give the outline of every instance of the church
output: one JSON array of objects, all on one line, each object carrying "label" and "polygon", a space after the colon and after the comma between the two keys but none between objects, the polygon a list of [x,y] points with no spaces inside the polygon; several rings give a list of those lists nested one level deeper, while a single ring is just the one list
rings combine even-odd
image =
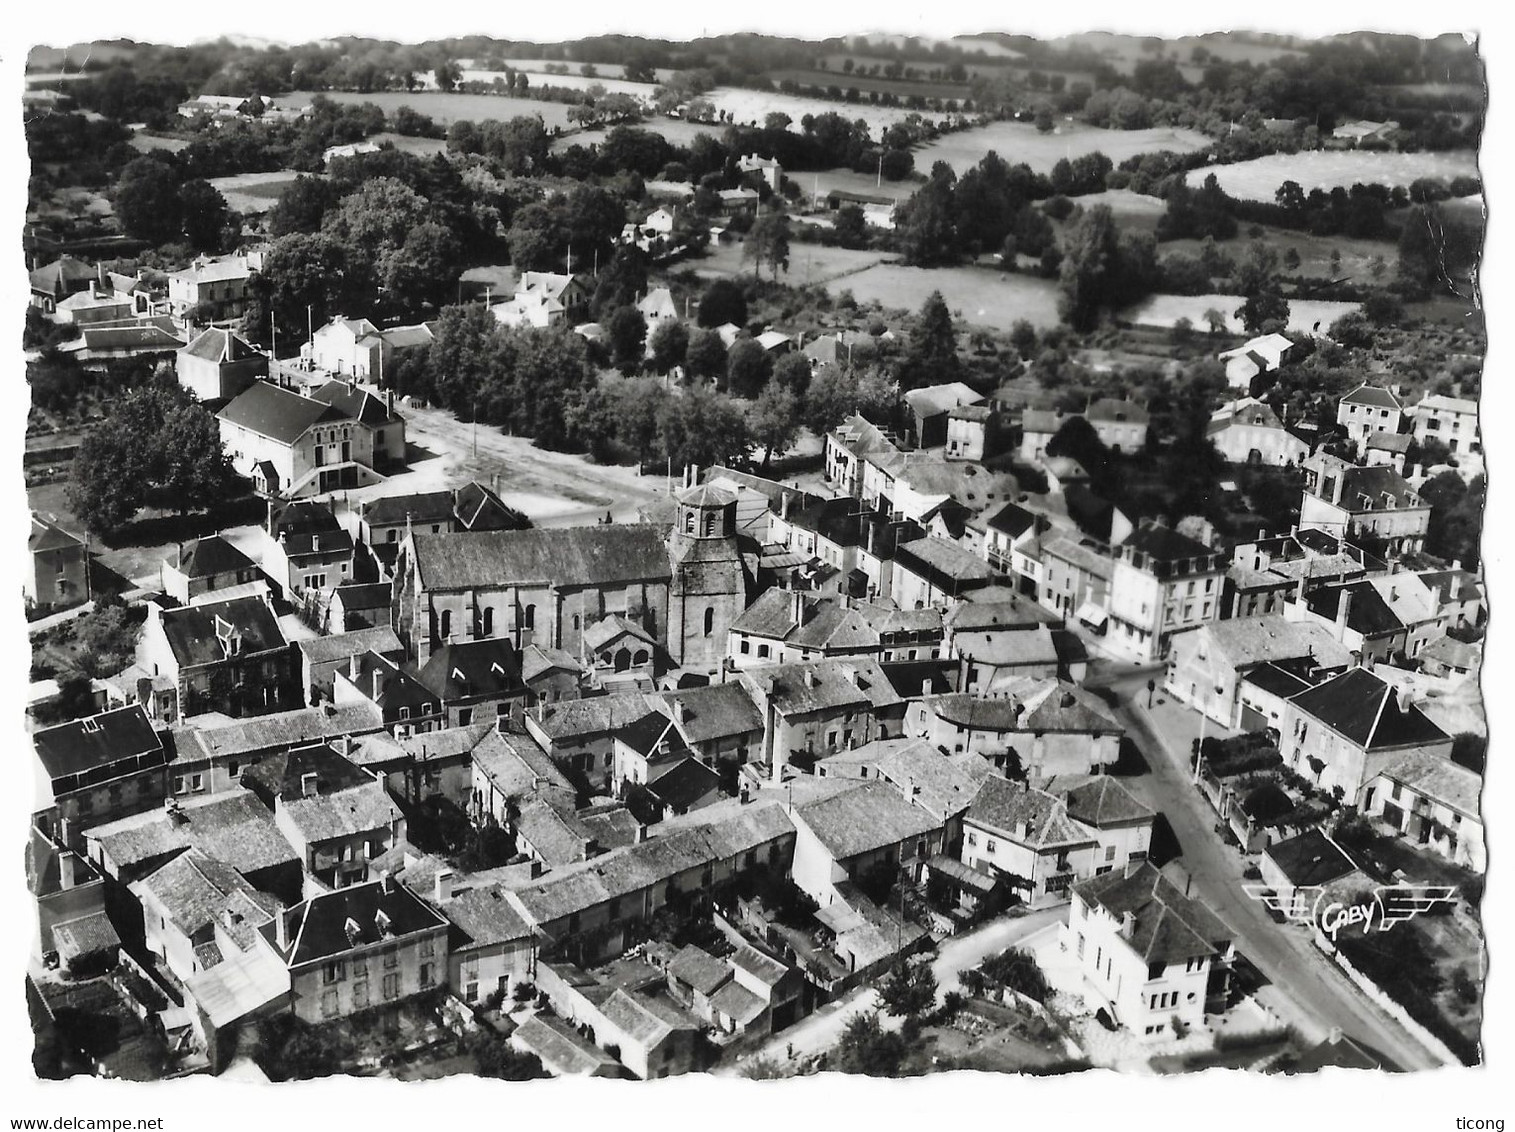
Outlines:
[{"label": "church", "polygon": [[727,631],[746,606],[750,581],[737,543],[735,493],[707,485],[688,488],[678,494],[672,530],[650,524],[407,535],[397,561],[391,617],[394,628],[417,666],[444,644],[491,638],[507,639],[519,650],[536,643],[580,656],[589,648],[585,635],[594,624],[616,615],[643,630],[666,649],[673,664],[696,672],[715,674],[723,656]]}]

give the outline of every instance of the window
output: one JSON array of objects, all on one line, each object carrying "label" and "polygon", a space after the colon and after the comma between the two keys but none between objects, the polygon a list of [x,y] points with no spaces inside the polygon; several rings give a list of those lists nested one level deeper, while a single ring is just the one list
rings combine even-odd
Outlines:
[{"label": "window", "polygon": [[452,610],[442,610],[440,620],[440,635],[443,639],[450,637],[452,630]]},{"label": "window", "polygon": [[384,953],[383,960],[383,966],[387,969],[392,969],[398,967],[398,950],[391,948]]},{"label": "window", "polygon": [[424,988],[432,986],[435,981],[435,965],[432,963],[422,963],[419,969],[419,985]]},{"label": "window", "polygon": [[704,635],[708,637],[712,635],[714,623],[714,610],[708,607],[704,612]]},{"label": "window", "polygon": [[397,998],[399,994],[399,975],[396,973],[384,975],[382,988],[383,992],[383,997],[387,1000],[391,1000]]},{"label": "window", "polygon": [[227,772],[230,777],[236,780],[240,775],[240,764],[238,760],[230,760],[227,765]]},{"label": "window", "polygon": [[523,627],[528,630],[534,630],[535,626],[535,622],[536,608],[535,604],[530,604],[525,607],[523,618]]},{"label": "window", "polygon": [[996,851],[997,843],[994,839],[986,839],[986,851],[991,853]]},{"label": "window", "polygon": [[324,1018],[332,1018],[338,1013],[339,994],[334,990],[323,993],[321,1001],[321,1013]]},{"label": "window", "polygon": [[369,1001],[368,984],[365,979],[364,981],[355,982],[353,990],[353,1003],[355,1008],[362,1008],[367,1006]]},{"label": "window", "polygon": [[1078,958],[1083,959],[1085,951],[1085,938],[1082,933],[1078,933],[1076,945],[1077,953]]},{"label": "window", "polygon": [[966,833],[965,841],[969,846],[977,846],[977,833],[970,831]]},{"label": "window", "polygon": [[770,654],[770,647],[766,644],[759,644],[758,649],[758,658],[768,658]]},{"label": "window", "polygon": [[407,706],[401,706],[399,709],[399,718],[402,720],[408,720],[410,717],[410,708]]},{"label": "window", "polygon": [[739,639],[739,652],[743,655],[748,655],[750,652],[750,643],[747,638],[744,637]]},{"label": "window", "polygon": [[487,607],[483,610],[482,617],[482,634],[487,637],[493,634],[494,611],[492,607]]},{"label": "window", "polygon": [[1117,852],[1116,846],[1112,845],[1106,847],[1105,854],[1105,861],[1109,862],[1114,860]]},{"label": "window", "polygon": [[420,955],[424,957],[432,957],[435,953],[435,940],[431,937],[426,937],[419,942],[418,949]]},{"label": "window", "polygon": [[323,984],[329,985],[343,981],[345,977],[345,963],[339,959],[325,963],[323,970]]}]

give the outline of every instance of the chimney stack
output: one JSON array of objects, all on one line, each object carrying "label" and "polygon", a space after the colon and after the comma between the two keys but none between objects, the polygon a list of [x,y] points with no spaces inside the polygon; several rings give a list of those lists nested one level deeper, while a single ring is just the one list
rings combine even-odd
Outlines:
[{"label": "chimney stack", "polygon": [[435,876],[435,900],[439,903],[444,903],[452,898],[455,873],[452,869],[440,869]]},{"label": "chimney stack", "polygon": [[1337,610],[1335,623],[1338,630],[1338,639],[1340,639],[1340,631],[1346,627],[1349,617],[1353,599],[1353,595],[1349,589],[1343,588],[1339,593]]},{"label": "chimney stack", "polygon": [[804,605],[802,593],[798,590],[791,590],[791,619],[797,626],[803,625]]},{"label": "chimney stack", "polygon": [[361,654],[354,654],[349,659],[349,679],[355,683],[361,678]]},{"label": "chimney stack", "polygon": [[792,501],[792,496],[790,492],[786,490],[781,494],[780,511],[780,517],[787,521],[789,518]]},{"label": "chimney stack", "polygon": [[281,952],[289,949],[289,914],[285,909],[280,909],[274,918],[275,930],[275,939],[276,945]]},{"label": "chimney stack", "polygon": [[1120,931],[1121,937],[1129,940],[1132,936],[1134,932],[1135,918],[1134,912],[1127,910],[1122,913]]}]

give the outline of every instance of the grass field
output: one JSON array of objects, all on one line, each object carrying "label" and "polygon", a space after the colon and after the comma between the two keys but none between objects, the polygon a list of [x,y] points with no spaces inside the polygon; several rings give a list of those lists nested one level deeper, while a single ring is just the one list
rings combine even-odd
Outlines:
[{"label": "grass field", "polygon": [[1026,319],[1039,329],[1058,325],[1056,282],[1028,276],[972,267],[926,269],[893,264],[882,264],[828,282],[827,289],[833,296],[849,289],[859,304],[876,301],[885,307],[917,312],[932,291],[940,291],[955,319],[976,326],[1005,330],[1017,319]]},{"label": "grass field", "polygon": [[1185,153],[1204,148],[1210,140],[1193,130],[1161,128],[1126,131],[1105,130],[1063,120],[1053,134],[1042,134],[1030,123],[996,122],[943,136],[915,152],[916,169],[927,172],[935,161],[944,160],[960,175],[979,162],[991,149],[1010,164],[1026,163],[1036,172],[1049,173],[1057,161],[1065,157],[1073,159],[1098,150],[1117,164],[1131,156],[1164,150]]},{"label": "grass field", "polygon": [[[625,93],[642,98],[650,98],[654,88],[653,84],[634,82],[611,76],[609,67],[592,78],[578,74],[578,64],[572,64],[570,73],[561,75],[532,70],[526,71],[531,87],[558,87],[577,90],[587,90],[590,86],[598,85],[608,92]],[[476,70],[462,70],[462,81],[492,83],[496,77],[503,80],[507,77],[503,72]]]},{"label": "grass field", "polygon": [[[1084,195],[1076,198],[1076,203],[1087,210],[1100,205],[1108,206],[1123,230],[1130,229],[1154,232],[1158,220],[1166,210],[1164,200],[1122,189]],[[1158,249],[1161,253],[1174,245],[1164,244]]]},{"label": "grass field", "polygon": [[294,92],[283,98],[290,105],[305,105],[319,93],[335,102],[361,104],[367,102],[375,104],[387,114],[392,114],[402,105],[446,125],[459,120],[506,120],[518,116],[541,116],[548,129],[568,127],[567,104],[490,95],[431,91],[406,92],[392,91],[367,93],[333,91],[329,92]]},{"label": "grass field", "polygon": [[[1120,313],[1120,320],[1143,326],[1171,327],[1181,318],[1188,318],[1197,332],[1207,331],[1205,312],[1213,308],[1225,315],[1229,332],[1240,335],[1245,333],[1241,320],[1234,313],[1245,301],[1242,296],[1227,295],[1178,296],[1161,294],[1152,296]],[[1344,314],[1359,309],[1362,304],[1351,302],[1294,299],[1289,301],[1290,313],[1286,330],[1300,334],[1323,331]]]},{"label": "grass field", "polygon": [[186,139],[161,136],[143,132],[136,132],[128,139],[128,143],[134,148],[142,152],[148,152],[155,149],[162,149],[172,152],[177,152],[186,147],[190,142]]},{"label": "grass field", "polygon": [[209,183],[221,193],[230,208],[245,214],[256,214],[268,211],[273,208],[284,191],[300,174],[293,171],[285,170],[276,172],[248,173],[210,179]]},{"label": "grass field", "polygon": [[[858,74],[846,74],[839,67],[835,70],[803,69],[784,69],[767,72],[767,76],[776,83],[792,81],[800,85],[825,88],[835,86],[844,91],[853,87],[866,96],[871,91],[890,93],[902,98],[914,95],[924,98],[961,101],[971,97],[972,91],[968,84],[921,78],[910,80]],[[931,70],[929,66],[910,64],[920,71]]]},{"label": "grass field", "polygon": [[914,112],[902,107],[893,108],[876,106],[867,102],[849,103],[737,88],[716,87],[704,96],[719,110],[730,113],[736,123],[761,125],[768,112],[783,112],[792,118],[791,129],[798,133],[803,116],[835,112],[848,121],[865,120],[876,139],[888,126]]},{"label": "grass field", "polygon": [[[687,148],[698,134],[708,134],[718,139],[726,128],[722,124],[697,123],[659,115],[634,125],[638,128],[659,134],[673,145]],[[607,133],[606,128],[581,131],[556,139],[552,145],[556,151],[576,144],[588,145],[602,142]]]},{"label": "grass field", "polygon": [[[796,242],[791,245],[789,266],[786,281],[792,285],[804,285],[812,283],[829,283],[842,278],[842,286],[857,273],[881,264],[886,257],[880,252],[848,249]],[[734,244],[708,248],[704,257],[688,262],[701,278],[720,278],[753,273],[753,264],[742,260],[743,245]]]},{"label": "grass field", "polygon": [[447,145],[445,139],[416,137],[387,132],[371,135],[368,140],[378,145],[391,144],[399,151],[425,157],[440,153],[446,152]]},{"label": "grass field", "polygon": [[787,175],[799,185],[803,193],[812,194],[822,199],[830,192],[836,190],[857,193],[868,196],[893,199],[898,202],[908,199],[919,187],[919,183],[913,180],[892,181],[883,180],[880,184],[876,174],[860,173],[844,168],[819,172],[797,172]]},{"label": "grass field", "polygon": [[1477,154],[1472,151],[1451,151],[1440,153],[1385,153],[1354,151],[1314,151],[1295,154],[1275,154],[1250,161],[1191,171],[1185,180],[1196,185],[1212,172],[1225,192],[1238,199],[1273,201],[1280,184],[1293,179],[1308,193],[1315,188],[1348,187],[1354,183],[1394,185],[1407,185],[1419,178],[1433,177],[1448,180],[1456,176],[1478,176]]},{"label": "grass field", "polygon": [[[1371,285],[1393,279],[1398,263],[1397,243],[1390,241],[1361,240],[1342,237],[1317,237],[1303,232],[1265,227],[1262,239],[1281,259],[1292,247],[1300,257],[1300,269],[1285,273],[1324,278],[1348,277],[1356,284]],[[1217,242],[1217,247],[1238,260],[1245,255],[1250,240],[1245,225],[1238,236],[1228,241]],[[1198,256],[1201,249],[1201,240],[1178,240],[1159,244],[1159,255],[1172,252]],[[1371,261],[1376,256],[1384,258],[1385,270],[1377,281],[1371,273]],[[1341,253],[1340,271],[1332,271],[1331,260],[1333,251]]]}]

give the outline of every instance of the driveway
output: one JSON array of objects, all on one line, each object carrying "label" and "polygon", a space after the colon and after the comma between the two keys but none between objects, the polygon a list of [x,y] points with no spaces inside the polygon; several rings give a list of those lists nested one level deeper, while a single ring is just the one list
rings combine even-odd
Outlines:
[{"label": "driveway", "polygon": [[1236,947],[1270,982],[1256,997],[1311,1040],[1322,1040],[1333,1027],[1381,1051],[1406,1069],[1433,1069],[1441,1062],[1350,983],[1313,944],[1304,926],[1275,923],[1261,903],[1245,896],[1242,855],[1215,835],[1216,816],[1190,780],[1189,752],[1199,729],[1199,714],[1167,700],[1147,710],[1145,681],[1116,688],[1120,698],[1118,713],[1150,763],[1150,773],[1122,780],[1131,791],[1166,817],[1181,848],[1181,863],[1192,880],[1193,890],[1236,934]]}]

